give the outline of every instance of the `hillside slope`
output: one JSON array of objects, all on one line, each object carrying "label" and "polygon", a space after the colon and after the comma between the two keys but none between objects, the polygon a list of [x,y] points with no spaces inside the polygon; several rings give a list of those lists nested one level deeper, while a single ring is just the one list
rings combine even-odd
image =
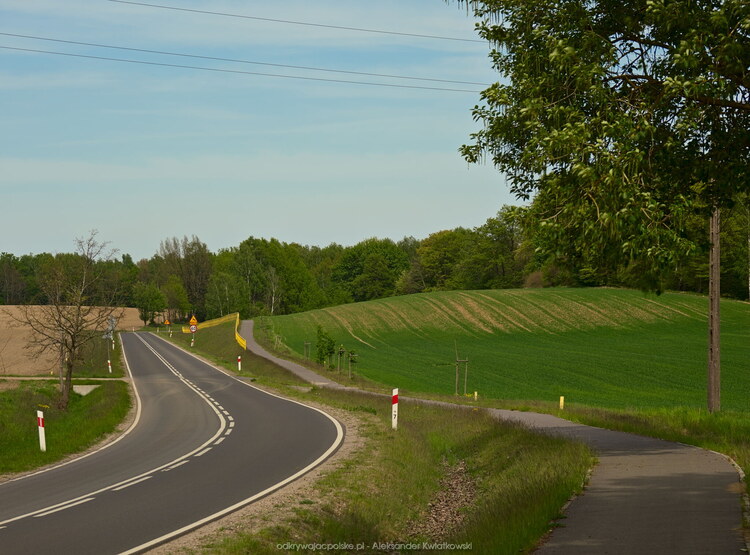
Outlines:
[{"label": "hillside slope", "polygon": [[[672,293],[657,296],[629,290],[613,289],[529,289],[507,290],[434,292],[346,305],[268,319],[268,323],[296,355],[302,357],[305,342],[310,342],[314,352],[317,326],[321,326],[339,343],[359,354],[358,372],[376,381],[411,391],[454,393],[456,348],[460,359],[469,359],[467,391],[494,398],[554,400],[564,394],[569,402],[615,407],[644,406],[705,406],[707,328],[706,323],[707,299],[701,296]],[[722,302],[722,407],[745,410],[750,389],[750,304],[727,300]],[[458,389],[463,393],[465,376],[462,364]]]}]

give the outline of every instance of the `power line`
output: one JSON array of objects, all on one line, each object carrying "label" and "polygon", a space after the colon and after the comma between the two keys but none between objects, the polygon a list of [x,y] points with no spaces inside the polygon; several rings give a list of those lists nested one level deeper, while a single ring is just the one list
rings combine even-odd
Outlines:
[{"label": "power line", "polygon": [[107,0],[111,2],[163,9],[195,13],[228,17],[247,19],[270,22],[325,28],[350,31],[392,35],[431,39],[479,43],[486,43],[482,40],[413,33],[400,32],[352,27],[331,25],[297,21],[251,16],[221,12],[183,8],[171,6],[124,0]]},{"label": "power line", "polygon": [[254,72],[239,70],[206,67],[139,60],[117,58],[89,55],[68,53],[55,51],[14,47],[0,45],[0,49],[64,56],[116,62],[196,70],[224,73],[239,74],[270,77],[345,84],[351,84],[394,88],[428,90],[454,92],[478,93],[482,91],[464,89],[395,84],[350,80],[332,79]]},{"label": "power line", "polygon": [[444,79],[416,77],[353,71],[313,67],[282,64],[200,55],[127,47],[103,44],[83,42],[46,37],[0,32],[0,35],[5,36],[60,43],[136,52],[218,61],[295,69],[375,77],[431,82],[448,83],[469,85],[490,86],[486,83],[461,81]]}]

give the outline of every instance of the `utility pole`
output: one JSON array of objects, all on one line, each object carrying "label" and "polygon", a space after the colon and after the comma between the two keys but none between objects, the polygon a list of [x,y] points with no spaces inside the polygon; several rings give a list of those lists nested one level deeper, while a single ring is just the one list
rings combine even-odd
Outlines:
[{"label": "utility pole", "polygon": [[708,409],[711,414],[720,410],[720,279],[720,209],[715,206],[710,219],[710,243],[709,266],[709,307],[708,330],[709,339],[708,360]]}]

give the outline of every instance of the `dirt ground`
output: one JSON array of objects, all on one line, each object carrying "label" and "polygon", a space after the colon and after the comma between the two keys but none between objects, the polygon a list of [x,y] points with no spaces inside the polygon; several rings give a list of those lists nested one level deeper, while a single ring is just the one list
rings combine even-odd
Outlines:
[{"label": "dirt ground", "polygon": [[[12,318],[20,316],[20,306],[2,305],[0,309],[0,376],[8,375],[25,376],[37,376],[48,375],[59,367],[57,357],[51,353],[38,356],[25,348],[32,331],[27,327],[21,326]],[[138,317],[138,311],[134,308],[125,308],[123,317],[118,321],[117,329],[123,330],[141,327],[142,322]]]}]

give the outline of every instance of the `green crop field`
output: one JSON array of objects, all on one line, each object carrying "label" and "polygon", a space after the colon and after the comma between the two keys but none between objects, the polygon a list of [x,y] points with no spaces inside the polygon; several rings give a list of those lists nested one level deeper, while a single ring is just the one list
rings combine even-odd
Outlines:
[{"label": "green crop field", "polygon": [[[258,324],[281,338],[293,357],[303,357],[305,342],[310,342],[314,354],[318,324],[337,342],[359,354],[356,372],[376,382],[408,392],[454,394],[456,386],[455,358],[468,359],[467,393],[478,391],[482,398],[555,401],[565,395],[567,403],[613,408],[706,407],[707,299],[698,295],[668,293],[658,296],[628,289],[540,289],[438,292],[391,298],[263,319]],[[722,409],[745,411],[750,404],[750,304],[723,299],[721,306],[722,334]],[[458,389],[463,394],[465,364],[461,364]]]}]

